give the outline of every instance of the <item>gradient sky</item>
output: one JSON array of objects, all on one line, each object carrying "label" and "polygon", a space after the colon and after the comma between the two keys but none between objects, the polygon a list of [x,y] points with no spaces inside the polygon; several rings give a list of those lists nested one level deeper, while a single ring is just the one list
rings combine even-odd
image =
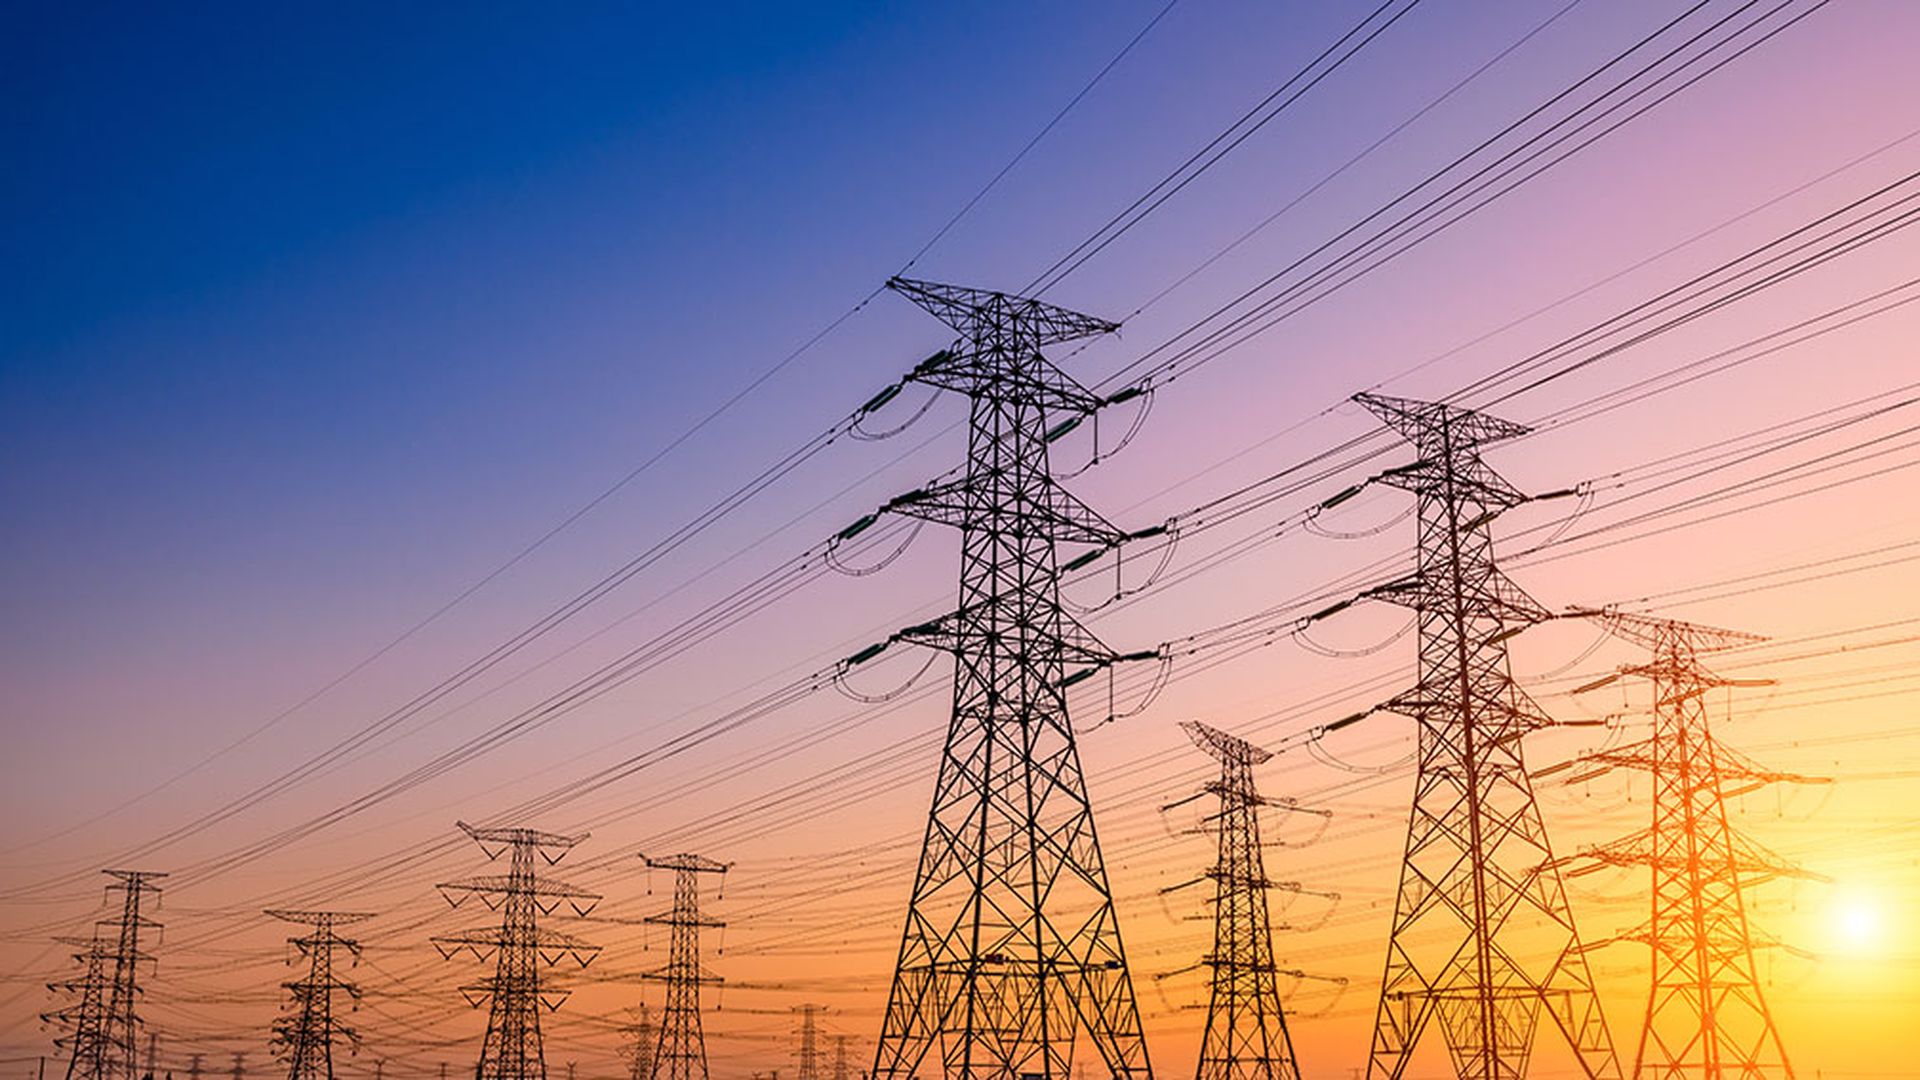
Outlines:
[{"label": "gradient sky", "polygon": [[[226,6],[10,11],[0,62],[10,166],[0,178],[0,499],[0,714],[10,746],[0,798],[0,1068],[18,1076],[51,1049],[42,984],[68,970],[49,936],[82,931],[101,901],[90,871],[326,750],[636,555],[945,343],[937,323],[881,295],[698,434],[442,618],[358,666],[643,462],[894,274],[1160,10],[1153,4],[756,6],[272,10]],[[440,962],[425,938],[478,917],[448,912],[431,885],[485,866],[455,829],[650,745],[951,603],[954,538],[929,529],[881,576],[823,580],[534,735],[287,848],[214,875],[194,868],[352,798],[505,719],[960,459],[955,401],[889,443],[843,441],[490,676],[325,774],[138,861],[176,872],[148,1013],[170,1063],[246,1049],[261,1070],[285,953],[261,906],[324,904],[371,911],[355,1077],[470,1068],[483,1022],[456,993],[472,965]],[[1161,393],[1137,442],[1071,485],[1120,524],[1145,526],[1373,427],[1344,397],[1386,379],[1389,393],[1437,396],[1919,167],[1919,7],[1895,0],[1845,0],[1809,19],[1441,238]],[[712,964],[732,981],[708,1027],[716,1077],[791,1066],[790,1005],[824,1001],[828,1028],[871,1044],[944,712],[938,696],[886,714],[826,693],[527,825],[594,832],[563,867],[608,895],[585,935],[608,945],[549,1029],[549,1064],[620,1076],[618,1028],[665,944],[626,922],[665,903],[631,853],[691,849],[736,863],[714,912],[732,923]],[[1538,26],[1539,34],[1265,229],[1070,362],[1091,383],[1327,238],[1666,19],[1673,5],[1641,3],[1428,2],[1048,296],[1097,315],[1124,317]],[[1920,896],[1912,644],[1743,668],[1780,683],[1715,699],[1726,740],[1781,768],[1842,776],[1834,788],[1748,797],[1738,819],[1758,840],[1833,879],[1758,889],[1755,918],[1808,955],[1766,950],[1769,988],[1802,1076],[1905,1076],[1904,1019],[1920,997],[1920,942],[1905,925]],[[967,284],[1017,289],[1340,35],[1373,4],[1185,3],[1180,3],[910,271]],[[1359,660],[1326,659],[1286,643],[1173,684],[1149,711],[1083,741],[1158,1070],[1191,1070],[1199,984],[1189,973],[1205,931],[1176,892],[1210,854],[1159,808],[1205,778],[1174,722],[1195,717],[1262,741],[1362,708],[1413,666],[1410,639]],[[1291,998],[1303,1061],[1330,1077],[1362,1061],[1410,776],[1366,777],[1293,753],[1261,772],[1262,785],[1333,809],[1326,836],[1269,852],[1272,874],[1342,895],[1288,906],[1278,951],[1312,974]],[[1488,457],[1525,490],[1543,491],[1781,425],[1915,380],[1913,306]],[[1920,482],[1902,469],[1720,520],[1512,570],[1549,607],[1636,599],[1916,540]],[[1510,405],[1524,421],[1911,279],[1920,244],[1903,234]],[[1412,543],[1411,523],[1352,543],[1302,534],[1096,620],[1117,647],[1148,646],[1309,591]],[[1914,563],[1760,592],[1715,588],[1647,602],[1665,614],[1747,629],[1791,641],[1913,618]],[[1615,779],[1541,794],[1563,851],[1631,831],[1646,813],[1646,788]],[[1576,524],[1599,524],[1872,437],[1899,451],[1828,479],[1913,462],[1902,413]],[[1514,647],[1523,681],[1606,671],[1633,651],[1554,625]],[[1631,928],[1645,883],[1626,873],[1581,878],[1572,902],[1590,938]],[[1616,1040],[1635,1038],[1646,957],[1625,944],[1598,954]],[[1367,610],[1315,633],[1342,649],[1391,636],[1400,613]],[[1610,687],[1599,702],[1544,696],[1556,716],[1630,712],[1645,695]],[[1343,530],[1388,523],[1405,502],[1381,490],[1343,507]],[[1348,746],[1361,761],[1394,762],[1411,732],[1386,722]],[[1597,744],[1585,731],[1542,736],[1542,763]],[[1270,509],[1267,525],[1363,476],[1359,471]],[[1175,572],[1233,538],[1211,536],[1175,551]],[[1515,532],[1566,513],[1551,504],[1514,513]],[[431,843],[396,870],[337,877]],[[920,665],[890,655],[875,687]],[[1832,640],[1858,645],[1911,631],[1897,627]]]}]

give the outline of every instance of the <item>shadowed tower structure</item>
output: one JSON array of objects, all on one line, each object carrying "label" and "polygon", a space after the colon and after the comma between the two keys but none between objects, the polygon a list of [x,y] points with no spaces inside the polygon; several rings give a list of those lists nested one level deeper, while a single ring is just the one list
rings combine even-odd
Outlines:
[{"label": "shadowed tower structure", "polygon": [[653,1058],[656,1030],[647,1006],[644,1002],[637,1007],[637,1021],[626,1030],[633,1036],[624,1052],[629,1062],[629,1080],[652,1080]]},{"label": "shadowed tower structure", "polygon": [[507,873],[475,877],[436,886],[455,908],[476,895],[491,910],[501,913],[499,926],[475,928],[431,939],[445,959],[467,950],[480,962],[495,961],[492,978],[460,988],[471,1005],[490,1004],[487,1030],[475,1072],[476,1080],[546,1080],[540,1013],[557,1009],[569,992],[543,983],[540,971],[570,957],[584,968],[600,947],[538,924],[542,917],[553,915],[564,902],[578,915],[588,914],[599,895],[537,873],[537,861],[555,866],[584,836],[565,836],[522,828],[477,828],[460,821],[459,827],[479,845],[491,862],[507,856]]},{"label": "shadowed tower structure", "polygon": [[1195,745],[1221,763],[1219,777],[1204,788],[1219,799],[1219,810],[1206,821],[1217,838],[1217,860],[1204,876],[1214,882],[1214,944],[1201,963],[1211,971],[1207,1016],[1195,1080],[1298,1080],[1298,1069],[1278,990],[1278,971],[1273,950],[1267,893],[1273,884],[1266,876],[1262,858],[1258,810],[1267,804],[1254,787],[1253,767],[1272,758],[1272,752],[1199,722],[1180,724]]},{"label": "shadowed tower structure", "polygon": [[647,922],[671,927],[669,958],[664,967],[644,974],[644,978],[665,984],[665,1003],[652,1062],[654,1080],[709,1080],[700,1005],[700,986],[720,983],[722,979],[703,966],[700,957],[700,929],[723,927],[726,923],[700,915],[699,877],[703,874],[725,874],[730,865],[694,854],[681,854],[659,859],[644,857],[648,868],[673,870],[675,877],[673,904],[669,912],[647,917]]},{"label": "shadowed tower structure", "polygon": [[1416,446],[1417,462],[1382,473],[1381,481],[1415,494],[1418,527],[1416,572],[1366,594],[1414,610],[1419,636],[1417,686],[1383,706],[1417,721],[1417,777],[1369,1063],[1369,1077],[1402,1077],[1423,1037],[1436,1025],[1461,1080],[1524,1078],[1542,1016],[1572,1047],[1582,1076],[1618,1078],[1619,1068],[1522,755],[1523,736],[1550,723],[1511,679],[1507,639],[1550,615],[1496,568],[1489,525],[1500,513],[1528,500],[1483,463],[1480,447],[1526,433],[1525,427],[1449,405],[1362,394],[1354,398]]},{"label": "shadowed tower structure", "polygon": [[369,919],[369,914],[317,911],[267,910],[271,917],[311,927],[309,932],[289,939],[300,957],[308,959],[309,971],[304,979],[282,983],[290,995],[289,1011],[274,1023],[274,1044],[288,1065],[288,1080],[334,1080],[333,1049],[335,1042],[343,1039],[357,1047],[357,1033],[334,1015],[334,995],[343,993],[356,1002],[360,996],[357,986],[334,975],[335,951],[344,950],[356,959],[360,954],[359,942],[336,934],[335,927]]},{"label": "shadowed tower structure", "polygon": [[142,914],[144,899],[161,891],[153,882],[168,875],[162,872],[106,870],[112,882],[107,888],[109,899],[115,891],[122,895],[118,919],[98,921],[91,938],[61,938],[61,942],[80,947],[74,958],[84,966],[84,976],[77,982],[49,984],[49,989],[71,993],[78,999],[72,1006],[44,1015],[44,1020],[67,1027],[71,1033],[55,1041],[57,1046],[70,1052],[65,1080],[134,1080],[138,1072],[137,1032],[141,1024],[135,1006],[142,993],[138,984],[138,967],[154,958],[140,949],[143,931],[157,930],[161,925]]},{"label": "shadowed tower structure", "polygon": [[797,1080],[821,1080],[817,1015],[822,1007],[812,1004],[803,1004],[794,1008],[800,1015],[800,1024],[797,1032],[799,1039],[796,1055],[798,1069]]},{"label": "shadowed tower structure", "polygon": [[887,285],[958,331],[959,340],[915,367],[907,379],[969,398],[970,432],[965,474],[895,499],[890,510],[961,529],[960,601],[956,612],[899,636],[956,654],[951,717],[874,1064],[874,1080],[907,1080],[935,1047],[945,1080],[1069,1080],[1076,1035],[1084,1030],[1111,1076],[1144,1079],[1151,1070],[1065,697],[1069,664],[1088,672],[1121,659],[1061,610],[1055,545],[1115,546],[1126,536],[1060,487],[1049,473],[1048,438],[1107,404],[1041,356],[1047,346],[1113,331],[1115,324],[1014,295],[894,278]]},{"label": "shadowed tower structure", "polygon": [[1624,937],[1652,948],[1652,979],[1633,1074],[1636,1080],[1790,1080],[1795,1077],[1764,996],[1754,958],[1754,940],[1742,895],[1745,888],[1775,877],[1814,877],[1742,836],[1729,822],[1724,799],[1774,782],[1823,783],[1826,779],[1767,770],[1715,741],[1709,726],[1705,698],[1712,689],[1741,684],[1712,674],[1699,660],[1700,654],[1764,640],[1756,636],[1678,621],[1607,611],[1596,615],[1615,635],[1650,649],[1649,661],[1579,688],[1593,690],[1625,674],[1650,680],[1653,688],[1653,735],[1639,742],[1585,755],[1571,783],[1617,767],[1647,771],[1653,780],[1652,822],[1646,830],[1583,853],[1588,871],[1610,866],[1648,866],[1653,874],[1649,922]]}]

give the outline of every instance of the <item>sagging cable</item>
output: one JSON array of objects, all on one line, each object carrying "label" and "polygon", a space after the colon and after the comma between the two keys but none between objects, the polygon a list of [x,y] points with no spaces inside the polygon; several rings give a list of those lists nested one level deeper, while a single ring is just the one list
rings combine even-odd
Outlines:
[{"label": "sagging cable", "polygon": [[1410,619],[1400,628],[1378,643],[1351,649],[1338,649],[1315,642],[1306,632],[1308,623],[1304,621],[1293,628],[1290,635],[1295,644],[1309,652],[1322,657],[1342,659],[1363,657],[1376,654],[1398,642],[1414,629],[1418,622],[1417,617]]},{"label": "sagging cable", "polygon": [[867,576],[886,569],[904,554],[920,533],[924,520],[916,519],[897,546],[874,564],[863,567],[853,567],[842,562],[837,555],[837,549],[846,537],[837,536],[829,542],[825,550],[824,559],[828,566],[839,573],[855,577]]},{"label": "sagging cable", "polygon": [[894,700],[909,691],[930,669],[941,654],[937,651],[928,650],[926,662],[902,683],[895,688],[876,694],[868,694],[853,689],[845,679],[851,663],[843,664],[834,671],[833,684],[838,691],[850,699],[863,704],[883,704]]}]

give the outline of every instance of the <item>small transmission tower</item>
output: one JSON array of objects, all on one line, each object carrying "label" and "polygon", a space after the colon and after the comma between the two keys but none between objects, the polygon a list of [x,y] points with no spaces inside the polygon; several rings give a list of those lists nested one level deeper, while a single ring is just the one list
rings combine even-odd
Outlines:
[{"label": "small transmission tower", "polygon": [[849,1035],[837,1033],[831,1036],[833,1051],[831,1062],[831,1080],[851,1080],[851,1062],[849,1052]]},{"label": "small transmission tower", "polygon": [[460,821],[458,826],[479,845],[490,861],[509,855],[507,874],[477,877],[436,886],[454,907],[477,895],[489,909],[502,913],[501,924],[433,937],[433,943],[446,959],[465,949],[481,962],[497,961],[492,979],[460,988],[472,1007],[491,1002],[488,1024],[475,1080],[545,1080],[546,1074],[539,1010],[556,1010],[568,992],[541,984],[540,969],[570,956],[584,968],[600,947],[538,925],[541,916],[551,916],[564,901],[579,915],[586,915],[600,898],[597,894],[536,874],[536,859],[555,866],[584,836],[565,836],[521,828],[476,828]]},{"label": "small transmission tower", "polygon": [[1742,893],[1745,887],[1775,877],[1814,877],[1756,845],[1730,826],[1724,803],[1730,781],[1744,791],[1772,782],[1821,783],[1825,779],[1770,771],[1718,744],[1711,734],[1704,698],[1711,689],[1738,684],[1711,673],[1698,655],[1765,639],[1674,620],[1607,611],[1597,615],[1614,634],[1650,649],[1651,659],[1579,689],[1594,689],[1622,675],[1645,677],[1654,685],[1654,734],[1644,741],[1584,755],[1576,781],[1616,767],[1650,772],[1654,789],[1652,825],[1638,833],[1582,854],[1596,861],[1587,868],[1638,865],[1652,869],[1652,902],[1649,922],[1626,937],[1652,947],[1652,981],[1634,1071],[1635,1080],[1719,1080],[1792,1080],[1794,1074],[1761,989]]},{"label": "small transmission tower", "polygon": [[1202,961],[1212,972],[1207,1016],[1195,1080],[1298,1080],[1298,1069],[1279,994],[1267,899],[1272,883],[1266,876],[1261,851],[1258,809],[1269,804],[1256,792],[1252,768],[1272,757],[1271,751],[1198,722],[1183,722],[1181,726],[1198,747],[1220,762],[1219,779],[1205,786],[1207,792],[1218,796],[1220,808],[1210,820],[1218,842],[1216,863],[1204,874],[1215,882],[1213,948]]},{"label": "small transmission tower", "polygon": [[335,950],[344,950],[357,959],[360,953],[358,941],[337,935],[334,928],[371,918],[369,914],[275,909],[265,913],[275,918],[311,927],[310,931],[288,941],[310,964],[306,978],[282,984],[291,996],[289,1012],[274,1023],[275,1045],[289,1065],[288,1080],[334,1080],[333,1047],[338,1038],[357,1048],[358,1035],[334,1016],[334,996],[342,992],[355,1002],[360,998],[357,986],[334,975]]},{"label": "small transmission tower", "polygon": [[891,510],[961,528],[960,604],[953,614],[899,636],[956,654],[951,718],[876,1054],[873,1080],[908,1080],[938,1042],[945,1080],[1069,1080],[1076,1033],[1085,1030],[1111,1076],[1134,1080],[1151,1077],[1145,1042],[1066,701],[1065,686],[1120,658],[1065,613],[1059,601],[1056,543],[1114,546],[1128,537],[1057,485],[1049,470],[1047,440],[1107,404],[1042,357],[1041,348],[1118,329],[1118,325],[1017,296],[895,278],[887,285],[958,331],[960,340],[918,365],[907,379],[964,394],[971,403],[966,474],[893,500]]},{"label": "small transmission tower", "polygon": [[1617,1077],[1620,1070],[1522,756],[1522,736],[1550,723],[1516,685],[1509,671],[1506,640],[1550,615],[1496,568],[1489,522],[1527,499],[1481,461],[1480,447],[1526,433],[1527,428],[1453,406],[1363,394],[1354,398],[1417,447],[1417,462],[1382,474],[1382,482],[1412,492],[1417,499],[1418,557],[1415,574],[1367,594],[1414,609],[1419,629],[1418,685],[1385,706],[1416,720],[1418,774],[1367,1075],[1400,1078],[1429,1025],[1437,1021],[1460,1080],[1517,1080],[1525,1075],[1543,1012],[1572,1047],[1585,1077]]},{"label": "small transmission tower", "polygon": [[661,968],[644,974],[643,978],[664,983],[666,1000],[652,1066],[655,1080],[709,1080],[700,1006],[700,986],[723,981],[703,966],[700,959],[700,929],[724,927],[724,922],[701,916],[699,905],[699,876],[704,873],[724,874],[730,866],[695,854],[681,854],[663,858],[644,858],[649,869],[669,869],[675,872],[674,901],[669,912],[646,917],[647,922],[672,928],[668,963]]},{"label": "small transmission tower", "polygon": [[134,1006],[141,993],[138,984],[138,967],[154,958],[140,949],[142,931],[159,929],[160,924],[142,915],[144,897],[161,892],[153,880],[167,876],[161,872],[106,870],[112,882],[107,888],[109,899],[115,891],[122,895],[118,920],[99,920],[91,938],[62,938],[63,942],[81,947],[74,958],[86,968],[79,982],[49,984],[49,989],[74,993],[78,1000],[73,1006],[44,1015],[45,1020],[70,1028],[70,1035],[56,1040],[56,1045],[70,1052],[65,1080],[134,1080],[138,1070],[137,1033],[141,1023]]},{"label": "small transmission tower", "polygon": [[649,1010],[644,1002],[637,1007],[637,1021],[626,1029],[633,1036],[625,1053],[629,1060],[629,1080],[652,1080],[654,1046],[656,1034]]},{"label": "small transmission tower", "polygon": [[821,1007],[814,1004],[803,1004],[795,1008],[800,1015],[800,1024],[798,1030],[799,1042],[796,1053],[798,1068],[798,1080],[820,1080],[817,1014]]}]

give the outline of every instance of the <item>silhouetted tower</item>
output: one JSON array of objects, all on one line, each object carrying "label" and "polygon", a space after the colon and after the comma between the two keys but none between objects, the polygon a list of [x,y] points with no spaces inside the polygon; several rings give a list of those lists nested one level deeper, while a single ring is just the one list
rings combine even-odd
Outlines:
[{"label": "silhouetted tower", "polygon": [[245,1080],[246,1072],[246,1051],[232,1052],[231,1063],[230,1080]]},{"label": "silhouetted tower", "polygon": [[[1586,766],[1574,781],[1614,768],[1645,769],[1653,779],[1653,818],[1649,829],[1582,854],[1597,861],[1589,867],[1643,865],[1652,868],[1652,901],[1649,922],[1626,937],[1652,947],[1652,975],[1646,1014],[1633,1074],[1636,1080],[1719,1080],[1790,1080],[1794,1075],[1762,991],[1742,889],[1773,877],[1812,877],[1739,834],[1729,823],[1724,798],[1773,782],[1826,782],[1821,778],[1769,771],[1714,741],[1704,699],[1714,688],[1741,684],[1712,674],[1699,660],[1699,654],[1764,640],[1756,636],[1677,621],[1608,611],[1598,615],[1613,633],[1650,649],[1650,661],[1620,671],[1652,681],[1654,731],[1647,740],[1582,756],[1576,763]],[[1582,692],[1611,682],[1617,675],[1581,687]]]},{"label": "silhouetted tower", "polygon": [[489,908],[502,913],[501,925],[436,936],[432,940],[446,959],[465,949],[482,962],[496,960],[495,974],[489,980],[460,988],[472,1006],[490,1002],[488,1027],[475,1073],[476,1080],[546,1080],[539,1010],[556,1010],[569,992],[542,984],[540,966],[554,966],[569,955],[584,968],[600,947],[539,925],[539,918],[552,915],[564,901],[580,916],[590,912],[599,895],[536,873],[536,858],[551,867],[586,836],[565,836],[521,828],[476,828],[461,821],[458,826],[477,842],[490,861],[509,855],[508,873],[472,878],[437,886],[455,908],[470,896],[479,896]]},{"label": "silhouetted tower", "polygon": [[161,872],[104,870],[112,880],[106,892],[122,894],[118,920],[99,920],[91,938],[62,938],[63,942],[82,947],[74,956],[86,969],[78,982],[48,984],[50,989],[73,993],[78,999],[74,1005],[44,1015],[45,1020],[71,1028],[68,1036],[56,1040],[56,1045],[70,1052],[66,1080],[134,1080],[138,1069],[137,1032],[141,1022],[134,1006],[140,995],[138,968],[154,958],[140,949],[141,933],[161,926],[142,914],[143,898],[161,891],[152,881],[167,876]]},{"label": "silhouetted tower", "polygon": [[1429,1024],[1437,1020],[1458,1076],[1465,1080],[1524,1078],[1543,1011],[1572,1047],[1584,1076],[1618,1077],[1619,1067],[1522,756],[1522,736],[1550,723],[1511,679],[1505,642],[1526,627],[1551,616],[1496,568],[1489,525],[1501,512],[1528,500],[1482,462],[1480,447],[1526,433],[1527,428],[1453,406],[1362,394],[1354,398],[1416,446],[1418,461],[1383,473],[1381,482],[1412,492],[1417,499],[1418,553],[1416,573],[1367,594],[1414,609],[1419,633],[1418,684],[1384,707],[1416,720],[1418,774],[1369,1063],[1369,1076],[1401,1077]]},{"label": "silhouetted tower", "polygon": [[204,1054],[198,1053],[189,1054],[188,1080],[201,1080],[203,1073]]},{"label": "silhouetted tower", "polygon": [[845,1034],[833,1034],[831,1038],[833,1049],[831,1064],[831,1080],[851,1080],[851,1068],[849,1052],[849,1036]]},{"label": "silhouetted tower", "polygon": [[1219,799],[1219,811],[1208,820],[1217,838],[1217,860],[1204,876],[1215,882],[1213,948],[1202,961],[1211,971],[1208,1011],[1196,1072],[1196,1080],[1297,1080],[1299,1074],[1280,999],[1266,894],[1273,883],[1266,876],[1262,859],[1258,810],[1268,803],[1256,792],[1252,767],[1271,758],[1271,752],[1199,722],[1185,722],[1180,725],[1198,747],[1220,762],[1220,777],[1205,788]]},{"label": "silhouetted tower", "polygon": [[144,1074],[147,1080],[151,1080],[157,1075],[158,1060],[159,1032],[148,1030]]},{"label": "silhouetted tower", "polygon": [[803,1004],[795,1008],[800,1015],[800,1024],[798,1030],[799,1042],[796,1053],[798,1068],[798,1080],[820,1080],[817,1015],[820,1007],[813,1004]]},{"label": "silhouetted tower", "polygon": [[1121,658],[1061,610],[1055,544],[1115,545],[1128,537],[1057,485],[1048,464],[1048,439],[1107,404],[1041,356],[1043,347],[1116,330],[1115,324],[1006,294],[894,278],[887,284],[959,332],[960,339],[916,367],[907,379],[967,395],[971,405],[966,474],[893,500],[888,509],[962,529],[960,600],[956,612],[898,637],[956,653],[952,714],[875,1059],[874,1080],[907,1080],[937,1042],[946,1080],[1069,1080],[1076,1034],[1084,1028],[1111,1075],[1130,1079],[1151,1076],[1144,1038],[1065,697],[1066,686]]},{"label": "silhouetted tower", "polygon": [[652,1064],[655,1080],[709,1080],[700,1004],[700,986],[719,983],[723,980],[703,966],[700,957],[700,929],[724,927],[724,922],[700,916],[699,877],[702,873],[724,874],[730,866],[698,855],[682,854],[658,859],[644,858],[649,868],[675,871],[674,901],[670,911],[647,917],[647,922],[671,927],[669,961],[662,967],[642,977],[664,983],[666,999]]},{"label": "silhouetted tower", "polygon": [[275,1048],[288,1065],[288,1080],[333,1080],[333,1046],[338,1039],[357,1047],[357,1033],[335,1017],[334,996],[343,993],[356,1002],[360,996],[357,986],[335,975],[335,950],[344,950],[357,959],[360,952],[358,942],[338,935],[334,928],[370,918],[368,914],[274,909],[265,912],[272,917],[312,928],[308,932],[287,940],[308,963],[307,977],[282,984],[290,994],[289,1009],[273,1025]]},{"label": "silhouetted tower", "polygon": [[637,1009],[638,1017],[636,1022],[627,1029],[632,1038],[625,1052],[629,1060],[629,1080],[652,1080],[654,1047],[656,1035],[655,1028],[646,1005],[642,1002]]}]

